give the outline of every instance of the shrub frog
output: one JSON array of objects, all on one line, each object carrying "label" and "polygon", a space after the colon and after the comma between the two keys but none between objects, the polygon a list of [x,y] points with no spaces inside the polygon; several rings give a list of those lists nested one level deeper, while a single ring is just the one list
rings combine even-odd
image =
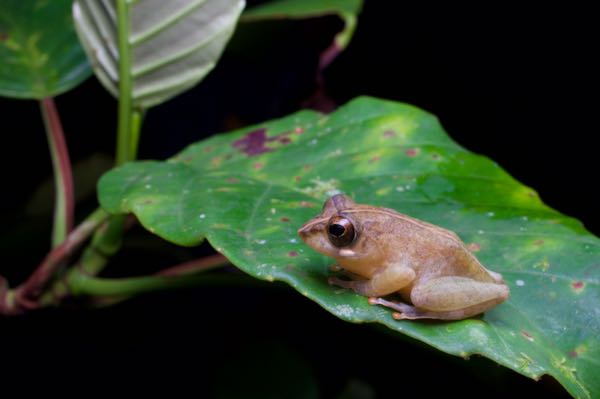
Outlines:
[{"label": "shrub frog", "polygon": [[[422,318],[452,320],[464,319],[481,313],[508,299],[509,290],[501,275],[485,268],[467,248],[456,234],[445,229],[386,208],[358,204],[346,195],[338,194],[327,199],[321,213],[304,224],[298,231],[299,236],[311,247],[321,253],[333,257],[351,279],[329,278],[330,284],[353,290],[357,293],[369,297],[369,304],[386,306],[396,311],[393,315],[395,319],[418,319]],[[393,302],[382,297],[398,292],[404,302]]]}]

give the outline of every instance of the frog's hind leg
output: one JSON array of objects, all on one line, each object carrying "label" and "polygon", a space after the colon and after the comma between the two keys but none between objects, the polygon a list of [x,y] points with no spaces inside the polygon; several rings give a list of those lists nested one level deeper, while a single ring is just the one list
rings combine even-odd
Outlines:
[{"label": "frog's hind leg", "polygon": [[509,291],[507,286],[502,284],[480,282],[469,278],[448,276],[436,278],[415,286],[412,290],[410,297],[414,306],[403,303],[389,301],[381,298],[369,298],[369,303],[373,305],[382,305],[397,311],[392,315],[396,319],[422,319],[427,318],[432,319],[455,320],[467,318],[482,313],[486,310],[504,301],[508,296]]},{"label": "frog's hind leg", "polygon": [[436,319],[456,320],[470,317],[482,313],[488,309],[506,300],[509,294],[509,288],[503,284],[482,282],[464,277],[445,276],[429,280],[414,287],[411,293],[411,300],[417,309],[425,313],[434,315]]},{"label": "frog's hind leg", "polygon": [[419,310],[413,306],[400,302],[395,302],[387,300],[382,298],[376,297],[370,297],[368,301],[370,305],[379,305],[387,307],[397,311],[392,314],[393,318],[397,320],[406,319],[416,319],[433,318],[437,318],[435,313],[428,312]]}]

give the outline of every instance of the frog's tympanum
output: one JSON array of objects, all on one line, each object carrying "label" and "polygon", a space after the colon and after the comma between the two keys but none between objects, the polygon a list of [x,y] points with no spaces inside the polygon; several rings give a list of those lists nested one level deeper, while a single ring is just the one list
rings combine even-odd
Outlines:
[{"label": "frog's tympanum", "polygon": [[[467,318],[481,313],[506,300],[510,291],[499,274],[486,269],[466,247],[457,235],[450,231],[386,208],[357,204],[347,196],[338,193],[327,200],[321,213],[299,229],[298,233],[307,244],[317,251],[334,258],[350,279],[330,278],[331,284],[350,289],[369,298],[369,303],[386,306],[397,311],[393,316],[397,319],[415,319],[422,318],[454,320]],[[395,302],[380,298],[397,292],[405,302]]]}]

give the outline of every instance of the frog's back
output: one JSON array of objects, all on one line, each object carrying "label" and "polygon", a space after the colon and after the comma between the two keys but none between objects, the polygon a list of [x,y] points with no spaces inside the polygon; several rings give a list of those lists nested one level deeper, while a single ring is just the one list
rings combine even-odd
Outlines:
[{"label": "frog's back", "polygon": [[388,241],[394,247],[394,251],[400,260],[407,261],[408,265],[415,270],[418,278],[427,278],[448,275],[469,277],[482,282],[495,282],[494,278],[472,253],[468,250],[463,242],[456,233],[446,229],[387,208],[374,208],[375,211],[381,212],[381,216],[387,219],[385,223],[390,234]]}]

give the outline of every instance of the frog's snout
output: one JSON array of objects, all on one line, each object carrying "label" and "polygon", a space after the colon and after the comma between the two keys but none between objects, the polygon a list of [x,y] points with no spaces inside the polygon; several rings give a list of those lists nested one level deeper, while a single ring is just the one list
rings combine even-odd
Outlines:
[{"label": "frog's snout", "polygon": [[313,220],[311,220],[298,229],[297,234],[306,242],[307,238],[313,235],[318,233],[322,230],[322,226],[321,223],[317,223]]},{"label": "frog's snout", "polygon": [[304,225],[298,229],[297,234],[303,239],[311,234],[313,229],[312,230],[312,226],[308,224],[306,224]]}]

